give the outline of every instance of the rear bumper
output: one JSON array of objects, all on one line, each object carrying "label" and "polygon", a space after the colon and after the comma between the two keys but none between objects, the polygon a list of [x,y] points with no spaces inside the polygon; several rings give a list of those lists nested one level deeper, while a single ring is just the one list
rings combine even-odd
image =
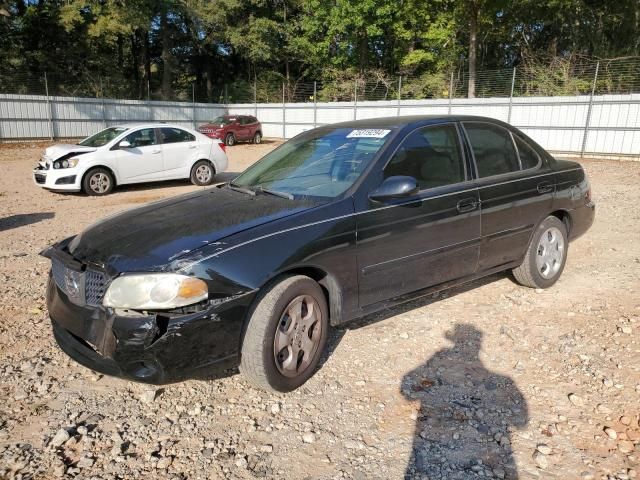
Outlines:
[{"label": "rear bumper", "polygon": [[569,234],[570,240],[575,240],[589,230],[595,219],[595,204],[593,201],[589,201],[584,205],[570,212],[571,221],[570,236]]},{"label": "rear bumper", "polygon": [[243,319],[252,295],[244,295],[220,302],[200,312],[181,315],[144,314],[139,312],[122,311],[101,307],[81,306],[71,302],[50,277],[47,290],[47,303],[54,336],[61,349],[78,363],[91,369],[109,375],[146,383],[163,384],[199,377],[236,366],[238,362]]}]

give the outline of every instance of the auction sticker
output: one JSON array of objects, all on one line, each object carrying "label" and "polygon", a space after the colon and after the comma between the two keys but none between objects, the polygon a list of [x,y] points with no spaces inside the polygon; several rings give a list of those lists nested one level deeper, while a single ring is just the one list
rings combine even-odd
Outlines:
[{"label": "auction sticker", "polygon": [[350,132],[345,138],[383,138],[391,131],[388,129],[355,129]]}]

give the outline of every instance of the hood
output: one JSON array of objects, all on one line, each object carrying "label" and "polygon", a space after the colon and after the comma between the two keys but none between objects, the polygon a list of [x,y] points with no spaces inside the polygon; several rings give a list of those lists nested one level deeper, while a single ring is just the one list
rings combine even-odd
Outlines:
[{"label": "hood", "polygon": [[72,153],[86,153],[95,151],[97,149],[94,147],[87,147],[78,145],[70,144],[59,144],[47,148],[45,151],[43,160],[48,161],[53,161]]},{"label": "hood", "polygon": [[69,245],[69,251],[78,261],[98,265],[113,273],[128,271],[155,271],[165,269],[171,262],[198,249],[234,234],[314,207],[320,203],[307,200],[290,200],[265,194],[252,196],[223,187],[217,187],[150,204],[109,217],[93,225],[74,238]]}]

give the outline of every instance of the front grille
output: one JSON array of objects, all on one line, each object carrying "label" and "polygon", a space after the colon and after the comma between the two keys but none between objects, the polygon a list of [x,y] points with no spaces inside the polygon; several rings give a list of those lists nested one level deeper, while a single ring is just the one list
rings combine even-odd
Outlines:
[{"label": "front grille", "polygon": [[36,183],[40,184],[44,184],[46,181],[46,174],[36,173],[34,175]]},{"label": "front grille", "polygon": [[91,269],[87,269],[85,273],[85,300],[87,304],[96,306],[101,304],[106,291],[106,279],[105,274],[99,271]]},{"label": "front grille", "polygon": [[107,277],[103,272],[89,268],[82,272],[77,272],[68,268],[57,258],[53,257],[52,262],[52,274],[54,281],[60,290],[66,294],[70,299],[76,303],[97,306],[101,305],[106,291]]}]

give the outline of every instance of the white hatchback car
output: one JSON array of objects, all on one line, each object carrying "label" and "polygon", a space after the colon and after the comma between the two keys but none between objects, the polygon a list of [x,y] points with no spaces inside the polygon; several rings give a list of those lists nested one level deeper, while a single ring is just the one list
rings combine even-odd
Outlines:
[{"label": "white hatchback car", "polygon": [[145,124],[141,125],[125,125],[109,127],[83,140],[76,145],[62,144],[47,148],[39,164],[33,172],[34,180],[38,186],[57,191],[83,191],[90,195],[104,195],[110,193],[116,185],[176,179],[190,179],[194,184],[202,186],[213,184],[215,174],[225,171],[228,163],[224,144],[219,140],[210,138],[192,129],[168,124]]}]

